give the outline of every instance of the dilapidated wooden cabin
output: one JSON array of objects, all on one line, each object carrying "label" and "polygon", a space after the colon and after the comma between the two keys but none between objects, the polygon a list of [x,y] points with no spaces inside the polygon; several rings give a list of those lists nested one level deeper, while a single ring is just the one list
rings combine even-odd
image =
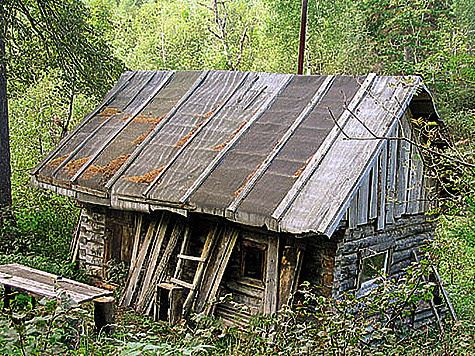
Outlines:
[{"label": "dilapidated wooden cabin", "polygon": [[[412,143],[421,139],[413,123],[439,120],[430,95],[418,77],[362,76],[302,76],[283,74],[216,71],[136,71],[125,73],[103,101],[33,172],[33,181],[36,185],[77,199],[83,206],[74,253],[82,267],[99,276],[103,275],[109,260],[124,261],[131,266],[121,304],[172,322],[190,311],[212,313],[235,324],[257,313],[272,314],[287,302],[299,283],[306,280],[321,287],[321,294],[337,296],[349,290],[364,291],[383,273],[396,275],[411,262],[414,253],[433,234],[433,226],[424,215],[430,201],[419,149]],[[233,300],[214,303],[222,295],[230,295]]]}]

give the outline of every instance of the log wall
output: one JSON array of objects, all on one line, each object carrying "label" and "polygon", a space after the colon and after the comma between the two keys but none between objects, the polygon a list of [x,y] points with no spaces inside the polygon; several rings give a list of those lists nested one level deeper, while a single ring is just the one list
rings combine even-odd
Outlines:
[{"label": "log wall", "polygon": [[96,206],[88,205],[83,208],[80,218],[78,256],[78,260],[81,268],[87,271],[92,275],[102,278],[106,275],[108,265],[110,261],[121,262],[129,262],[132,248],[132,236],[135,223],[134,218],[134,214],[128,212],[112,210]]},{"label": "log wall", "polygon": [[[335,258],[337,247],[337,239],[335,238],[330,239],[325,236],[316,236],[314,237],[308,237],[305,241],[305,250],[300,278],[300,282],[308,281],[313,285],[318,287],[317,292],[322,295],[327,296],[331,296],[333,288],[334,278]],[[341,231],[337,233],[341,235]]]},{"label": "log wall", "polygon": [[98,277],[102,277],[104,272],[104,257],[106,234],[106,209],[98,207],[87,207],[82,210],[80,221],[79,234],[79,250],[78,259],[81,268],[87,271],[91,274]]},{"label": "log wall", "polygon": [[434,225],[423,215],[400,218],[394,224],[386,225],[386,229],[382,231],[378,231],[376,227],[372,224],[361,226],[351,230],[347,230],[337,238],[337,245],[335,259],[334,281],[332,293],[336,296],[348,291],[356,289],[360,262],[362,258],[390,250],[390,256],[389,275],[396,275],[400,273],[414,261],[413,256],[413,251],[419,251],[422,246],[433,238]]},{"label": "log wall", "polygon": [[[378,230],[377,224],[370,224],[358,227],[351,230],[347,229],[340,236],[336,236],[336,251],[332,293],[335,298],[346,292],[358,290],[358,276],[360,272],[362,259],[388,250],[389,256],[387,271],[388,275],[397,277],[413,262],[415,262],[414,252],[419,253],[421,248],[433,238],[434,224],[424,215],[417,216],[403,217],[388,225],[382,231]],[[411,321],[416,328],[432,322],[436,319],[429,303],[421,303],[413,313]],[[439,315],[445,314],[445,306],[437,307]]]}]

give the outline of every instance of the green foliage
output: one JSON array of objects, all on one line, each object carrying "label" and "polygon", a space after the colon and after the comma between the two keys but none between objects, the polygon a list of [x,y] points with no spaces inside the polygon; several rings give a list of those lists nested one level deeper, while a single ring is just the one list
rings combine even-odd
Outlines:
[{"label": "green foliage", "polygon": [[4,5],[6,12],[7,24],[6,29],[7,59],[9,67],[7,73],[11,81],[10,86],[19,89],[18,85],[28,85],[36,81],[36,76],[41,74],[44,68],[57,69],[60,74],[65,85],[65,90],[69,93],[84,92],[90,94],[104,95],[105,90],[116,78],[122,69],[121,63],[110,56],[110,51],[101,37],[101,27],[92,27],[88,10],[80,0],[57,1],[15,0],[8,0]]},{"label": "green foliage", "polygon": [[475,222],[475,200],[469,199],[468,203],[471,209],[462,216],[444,216],[440,218],[434,245],[432,252],[437,259],[440,272],[445,278],[447,288],[460,318],[468,320],[472,319],[475,314]]},{"label": "green foliage", "polygon": [[412,330],[404,327],[413,309],[423,304],[432,297],[433,284],[424,283],[422,277],[427,274],[427,262],[410,267],[404,278],[398,281],[382,278],[380,284],[366,295],[358,297],[347,295],[337,300],[320,296],[316,290],[307,285],[303,285],[298,303],[291,307],[285,307],[276,317],[256,317],[244,328],[224,327],[219,320],[195,314],[191,322],[174,325],[152,321],[128,311],[120,310],[113,334],[107,335],[94,333],[90,308],[79,309],[65,298],[59,304],[41,301],[39,307],[33,309],[30,298],[18,295],[13,302],[11,314],[0,314],[0,348],[5,354],[16,355],[24,351],[28,354],[66,353],[73,355],[224,355],[264,355],[327,354],[340,355],[353,354],[410,355],[428,351],[432,354],[465,354],[474,347],[473,326],[468,323],[445,324],[445,333],[441,334],[431,329]]},{"label": "green foliage", "polygon": [[[108,36],[110,43],[116,54],[128,67],[136,69],[201,69],[205,68],[226,69],[259,69],[258,63],[269,59],[266,55],[259,51],[262,40],[260,29],[261,19],[265,17],[265,10],[260,1],[250,1],[246,0],[218,2],[216,16],[212,1],[194,1],[174,0],[172,1],[162,1],[146,2],[140,6],[134,3],[121,2],[117,7],[106,1],[100,1],[101,12],[113,17],[113,25]],[[226,17],[226,24],[223,31],[220,21]]]},{"label": "green foliage", "polygon": [[11,303],[11,309],[7,312],[0,312],[0,347],[3,355],[51,355],[68,354],[73,350],[87,350],[77,354],[87,354],[89,341],[87,336],[92,330],[91,312],[80,308],[65,297],[58,302],[41,299],[38,306],[33,307],[31,299],[19,293]]}]

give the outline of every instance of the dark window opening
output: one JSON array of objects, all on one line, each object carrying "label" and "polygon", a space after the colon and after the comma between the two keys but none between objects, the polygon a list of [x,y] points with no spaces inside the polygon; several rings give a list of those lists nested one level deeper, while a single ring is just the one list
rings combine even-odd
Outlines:
[{"label": "dark window opening", "polygon": [[360,288],[371,284],[385,273],[387,272],[388,252],[385,252],[376,254],[362,259],[359,280],[359,284]]},{"label": "dark window opening", "polygon": [[243,241],[241,245],[241,277],[248,278],[263,281],[264,276],[265,248],[264,246],[246,241]]}]

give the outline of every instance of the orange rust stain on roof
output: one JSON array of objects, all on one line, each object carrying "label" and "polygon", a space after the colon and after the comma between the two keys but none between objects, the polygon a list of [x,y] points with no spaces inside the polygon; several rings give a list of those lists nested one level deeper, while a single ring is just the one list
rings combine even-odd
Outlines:
[{"label": "orange rust stain on roof", "polygon": [[155,128],[151,127],[149,131],[143,133],[135,138],[132,142],[133,145],[140,145],[148,136],[153,130]]},{"label": "orange rust stain on roof", "polygon": [[120,113],[121,111],[120,109],[113,107],[105,107],[99,114],[99,116],[106,117],[108,118],[109,117],[116,114]]},{"label": "orange rust stain on roof", "polygon": [[312,157],[311,155],[304,163],[292,176],[294,178],[299,178],[302,173],[303,172],[310,161]]},{"label": "orange rust stain on roof", "polygon": [[106,165],[102,166],[92,165],[87,168],[82,177],[85,179],[90,179],[98,174],[102,174],[105,179],[110,179],[127,160],[130,156],[130,154],[126,154],[118,157],[114,159]]},{"label": "orange rust stain on roof", "polygon": [[248,183],[256,174],[258,169],[259,169],[259,164],[246,178],[242,185],[241,185],[239,189],[234,192],[234,196],[239,196],[244,189]]},{"label": "orange rust stain on roof", "polygon": [[175,147],[179,148],[186,144],[186,143],[195,133],[199,128],[203,125],[204,121],[200,121],[198,124],[193,127],[194,128],[187,133],[189,134],[187,134],[181,138],[176,142]]},{"label": "orange rust stain on roof", "polygon": [[152,183],[159,174],[163,171],[164,167],[164,166],[159,167],[161,168],[155,169],[140,176],[133,176],[125,177],[126,180],[130,182],[137,183]]},{"label": "orange rust stain on roof", "polygon": [[68,176],[72,176],[77,173],[78,170],[89,160],[90,156],[88,156],[74,160],[71,161],[64,166],[64,170],[66,170]]},{"label": "orange rust stain on roof", "polygon": [[67,154],[67,155],[56,158],[52,160],[48,163],[48,167],[49,166],[53,168],[55,168],[57,167],[66,160],[69,156],[69,154]]},{"label": "orange rust stain on roof", "polygon": [[210,118],[214,113],[213,111],[209,111],[202,115],[199,115],[199,117],[206,119]]},{"label": "orange rust stain on roof", "polygon": [[162,116],[158,117],[144,116],[136,116],[138,117],[134,118],[133,122],[138,123],[142,123],[157,124],[162,121],[164,117]]},{"label": "orange rust stain on roof", "polygon": [[199,120],[199,121],[186,135],[181,138],[176,142],[175,147],[180,147],[184,145],[195,133],[205,122],[205,120],[210,118],[214,113],[214,111],[210,111],[203,114],[199,114],[195,116],[195,119]]},{"label": "orange rust stain on roof", "polygon": [[233,133],[228,137],[226,141],[213,147],[212,149],[215,151],[220,151],[232,140],[247,123],[247,120],[244,120],[237,129],[233,131]]}]

